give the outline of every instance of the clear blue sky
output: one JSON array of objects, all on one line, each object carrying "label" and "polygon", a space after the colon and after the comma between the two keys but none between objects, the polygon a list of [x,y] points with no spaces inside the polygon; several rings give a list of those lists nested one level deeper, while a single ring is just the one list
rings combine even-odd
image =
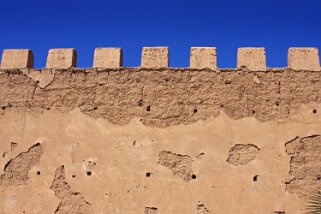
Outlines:
[{"label": "clear blue sky", "polygon": [[218,67],[236,67],[236,52],[238,47],[250,46],[267,47],[267,62],[269,67],[276,67],[287,66],[287,48],[293,46],[310,46],[317,47],[321,50],[321,1],[317,0],[131,0],[9,0],[1,0],[0,9],[0,51],[9,48],[29,48],[33,50],[35,58],[35,67],[44,67],[48,49],[63,47],[73,47],[77,49],[78,55],[78,67],[92,67],[94,47],[123,47],[124,66],[138,66],[140,62],[141,47],[146,46],[170,46],[170,66],[175,67],[187,67],[189,63],[189,51],[191,46],[214,46],[218,48]]}]

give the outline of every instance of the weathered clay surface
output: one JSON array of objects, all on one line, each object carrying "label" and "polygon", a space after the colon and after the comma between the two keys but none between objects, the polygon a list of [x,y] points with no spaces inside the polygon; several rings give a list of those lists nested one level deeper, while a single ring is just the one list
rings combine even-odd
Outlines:
[{"label": "weathered clay surface", "polygon": [[243,165],[247,164],[258,156],[260,149],[256,146],[252,144],[245,144],[247,145],[241,144],[237,144],[231,148],[229,152],[229,155],[227,161],[229,163],[236,166],[239,165]]},{"label": "weathered clay surface", "polygon": [[321,158],[321,135],[312,135],[314,136],[302,137],[304,138],[297,137],[290,141],[285,144],[287,154],[291,157],[290,164],[290,169],[289,174],[292,178],[286,182],[286,190],[291,193],[294,193],[302,197],[310,197],[313,192],[321,188],[321,182],[320,184],[321,176],[321,164],[320,166]]},{"label": "weathered clay surface", "polygon": [[[2,181],[0,188],[0,213],[8,214],[25,213],[31,214],[48,213],[94,213],[136,214],[145,212],[194,214],[199,212],[235,214],[266,213],[281,213],[302,214],[305,210],[307,196],[318,186],[319,145],[321,130],[321,74],[317,72],[277,69],[258,72],[223,70],[218,71],[179,69],[140,69],[123,68],[108,70],[54,70],[42,80],[44,84],[40,86],[42,71],[28,70],[0,70],[0,173]],[[13,183],[10,172],[21,172],[19,178],[29,179]],[[19,161],[20,154],[28,155],[28,161]],[[39,147],[33,148],[39,141],[41,146],[41,157]],[[30,163],[28,167],[19,164]],[[11,166],[19,171],[9,170]],[[36,162],[33,157],[40,157]]]},{"label": "weathered clay surface", "polygon": [[[321,103],[321,72],[297,72],[288,70],[261,72],[222,72],[218,73],[206,71],[170,70],[154,71],[131,69],[109,71],[84,70],[68,71],[56,71],[53,81],[45,88],[38,87],[36,82],[23,75],[19,70],[0,72],[0,105],[1,109],[15,108],[41,112],[47,109],[54,109],[60,112],[66,112],[79,107],[82,112],[94,118],[103,118],[115,124],[124,125],[135,117],[141,118],[142,122],[148,126],[164,127],[182,124],[190,124],[200,120],[205,120],[209,117],[218,116],[222,110],[230,117],[234,119],[239,119],[247,117],[256,117],[259,121],[280,120],[288,118],[291,112],[296,110],[303,104],[307,104],[311,102]],[[254,76],[259,80],[260,84],[253,80]]]},{"label": "weathered clay surface", "polygon": [[57,197],[61,200],[62,200],[58,206],[54,213],[57,214],[83,214],[92,213],[92,211],[90,207],[91,205],[86,201],[85,200],[79,192],[73,192],[68,184],[65,180],[65,171],[64,166],[60,166],[56,171],[55,173],[55,177],[51,186],[50,189],[52,189]]},{"label": "weathered clay surface", "polygon": [[[28,151],[20,153],[17,157],[14,158],[9,160],[4,167],[4,172],[5,173],[0,176],[0,184],[1,186],[22,185],[26,185],[29,178],[28,175],[29,170],[37,163],[38,163],[41,156],[43,152],[42,147],[40,143],[37,143],[28,149]],[[11,149],[13,149],[14,148],[12,142],[11,145]]]},{"label": "weathered clay surface", "polygon": [[193,177],[192,164],[192,158],[187,155],[184,155],[173,153],[169,151],[161,151],[159,154],[159,161],[158,163],[170,169],[174,175],[176,175],[186,182],[190,181],[195,175]]}]

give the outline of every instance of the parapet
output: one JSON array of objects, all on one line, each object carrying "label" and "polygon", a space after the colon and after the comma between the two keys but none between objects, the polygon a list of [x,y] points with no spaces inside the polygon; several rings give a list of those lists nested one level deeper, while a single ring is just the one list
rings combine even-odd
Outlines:
[{"label": "parapet", "polygon": [[141,63],[141,67],[148,68],[158,68],[169,67],[169,52],[168,47],[144,47],[142,51]]},{"label": "parapet", "polygon": [[208,68],[209,69],[216,70],[217,68],[217,57],[216,48],[214,47],[192,47],[190,53],[190,68],[197,69],[204,69]]},{"label": "parapet", "polygon": [[318,49],[316,48],[290,48],[288,54],[288,66],[294,70],[305,70],[320,71],[320,65]]},{"label": "parapet", "polygon": [[266,57],[265,48],[239,48],[238,50],[237,63],[237,67],[240,68],[245,67],[253,71],[266,71]]},{"label": "parapet", "polygon": [[[317,48],[289,48],[288,55],[288,68],[295,70],[321,71],[319,55]],[[266,53],[265,48],[243,48],[238,48],[237,59],[237,69],[246,69],[250,71],[267,71],[266,58]],[[33,68],[34,60],[32,51],[28,49],[7,49],[3,51],[2,60],[0,68],[5,69]],[[190,51],[190,69],[200,69],[217,70],[217,49],[214,47],[192,47]],[[123,56],[121,48],[96,48],[94,53],[93,66],[94,68],[105,69],[113,69],[123,67]],[[48,53],[46,68],[53,69],[67,69],[77,67],[77,54],[75,49],[71,48],[65,48],[61,49],[50,49]],[[150,69],[155,68],[169,68],[169,47],[145,47],[142,49],[141,62],[141,68],[146,68]]]},{"label": "parapet", "polygon": [[33,68],[34,64],[34,59],[32,51],[29,49],[7,49],[3,51],[3,52],[1,64],[1,69],[5,69],[24,68]]},{"label": "parapet", "polygon": [[63,49],[50,49],[48,55],[47,59],[46,68],[56,68],[67,69],[72,67],[76,67],[77,59],[77,54],[75,49],[71,48],[65,48]]},{"label": "parapet", "polygon": [[118,68],[122,66],[123,66],[122,58],[122,49],[120,48],[97,48],[95,49],[93,67],[96,68]]}]

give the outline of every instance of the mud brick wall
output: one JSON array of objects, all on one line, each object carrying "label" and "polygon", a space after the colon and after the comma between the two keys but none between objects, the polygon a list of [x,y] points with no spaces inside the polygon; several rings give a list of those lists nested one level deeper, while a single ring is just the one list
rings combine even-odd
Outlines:
[{"label": "mud brick wall", "polygon": [[321,187],[321,76],[318,50],[314,48],[289,48],[288,68],[267,68],[265,48],[242,48],[238,50],[237,68],[230,69],[218,68],[219,53],[215,47],[191,47],[190,68],[169,68],[170,53],[168,47],[145,47],[142,51],[141,66],[136,68],[123,67],[122,48],[97,48],[94,53],[93,68],[77,68],[77,54],[75,49],[53,49],[49,51],[45,68],[33,68],[34,58],[31,50],[3,50],[0,76],[0,213],[119,213],[123,214],[188,213],[194,214],[232,213],[304,213],[308,198]]}]

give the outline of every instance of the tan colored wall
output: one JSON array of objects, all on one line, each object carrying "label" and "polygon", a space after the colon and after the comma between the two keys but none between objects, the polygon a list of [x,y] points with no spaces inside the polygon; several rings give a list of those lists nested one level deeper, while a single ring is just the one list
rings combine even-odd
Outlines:
[{"label": "tan colored wall", "polygon": [[20,69],[0,70],[0,213],[114,213],[127,214],[148,213],[183,214],[225,213],[229,214],[270,213],[285,213],[289,214],[304,213],[307,199],[320,186],[321,116],[321,73],[307,70],[271,69],[264,71],[253,71],[243,67],[236,70],[220,69],[150,68],[76,69]]}]

